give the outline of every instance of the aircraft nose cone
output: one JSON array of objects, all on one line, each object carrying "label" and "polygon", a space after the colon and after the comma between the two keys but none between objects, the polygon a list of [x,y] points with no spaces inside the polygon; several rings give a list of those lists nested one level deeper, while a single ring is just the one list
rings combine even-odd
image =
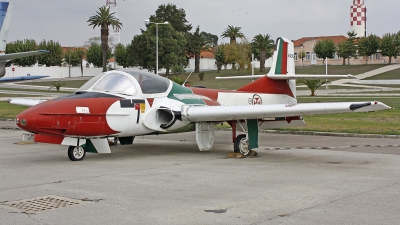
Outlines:
[{"label": "aircraft nose cone", "polygon": [[32,128],[33,126],[35,121],[34,118],[31,113],[25,112],[25,111],[17,115],[16,120],[16,125],[20,128],[27,131],[32,132]]}]

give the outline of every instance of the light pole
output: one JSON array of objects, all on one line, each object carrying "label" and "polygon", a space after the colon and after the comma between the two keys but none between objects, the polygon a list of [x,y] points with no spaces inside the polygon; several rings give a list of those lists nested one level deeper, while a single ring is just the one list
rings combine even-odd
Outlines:
[{"label": "light pole", "polygon": [[301,66],[303,66],[303,54],[302,56],[303,52],[303,45],[301,45],[301,51],[300,55],[301,59]]},{"label": "light pole", "polygon": [[69,68],[69,79],[71,76],[71,67],[70,58],[71,52],[71,48],[70,46],[68,52],[69,60],[68,64]]},{"label": "light pole", "polygon": [[161,24],[168,24],[170,23],[166,21],[162,23],[160,23],[150,22],[149,20],[145,20],[145,23],[148,24],[155,24],[156,26],[156,73],[158,76],[158,25]]}]

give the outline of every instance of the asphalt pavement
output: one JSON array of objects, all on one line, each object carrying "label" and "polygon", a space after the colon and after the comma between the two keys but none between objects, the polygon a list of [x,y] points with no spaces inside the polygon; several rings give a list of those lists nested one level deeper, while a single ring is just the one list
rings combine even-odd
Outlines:
[{"label": "asphalt pavement", "polygon": [[400,138],[363,138],[260,133],[259,156],[239,159],[226,157],[232,150],[230,131],[217,131],[214,150],[205,152],[198,151],[193,133],[137,137],[132,146],[114,146],[111,154],[87,154],[83,161],[72,162],[67,158],[66,146],[21,142],[22,131],[16,128],[13,121],[0,121],[0,212],[1,224],[397,224],[400,219]]}]

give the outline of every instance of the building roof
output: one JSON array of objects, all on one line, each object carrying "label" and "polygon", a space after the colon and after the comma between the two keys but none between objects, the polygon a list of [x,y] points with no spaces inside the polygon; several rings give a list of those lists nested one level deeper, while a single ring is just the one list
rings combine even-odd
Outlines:
[{"label": "building roof", "polygon": [[209,51],[201,51],[200,56],[200,58],[213,58],[211,59],[215,58],[214,53],[213,53]]},{"label": "building roof", "polygon": [[347,40],[347,37],[342,35],[337,35],[339,36],[328,36],[310,37],[304,37],[294,41],[294,47],[298,47],[302,46],[305,42],[313,40],[323,40],[330,39],[336,44],[344,40]]}]

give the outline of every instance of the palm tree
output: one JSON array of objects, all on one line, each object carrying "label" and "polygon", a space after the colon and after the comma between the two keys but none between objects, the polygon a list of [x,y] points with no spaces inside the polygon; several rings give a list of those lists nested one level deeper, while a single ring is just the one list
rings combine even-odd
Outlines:
[{"label": "palm tree", "polygon": [[265,60],[270,57],[271,57],[273,52],[274,46],[274,40],[271,39],[269,34],[264,35],[260,34],[253,38],[252,43],[253,47],[260,50],[260,72],[265,72]]},{"label": "palm tree", "polygon": [[230,38],[230,43],[231,45],[235,45],[236,43],[236,38],[245,38],[244,34],[240,31],[241,29],[241,27],[236,27],[229,25],[228,24],[228,29],[227,27],[223,33],[222,33],[221,37],[224,38]]},{"label": "palm tree", "polygon": [[115,12],[110,12],[110,8],[106,6],[101,6],[93,17],[92,15],[87,22],[89,23],[89,26],[93,26],[93,29],[97,27],[101,27],[101,39],[103,66],[103,72],[107,71],[106,70],[108,44],[109,26],[112,26],[113,29],[121,29],[122,25],[122,24],[119,20],[119,19],[114,16]]},{"label": "palm tree", "polygon": [[311,95],[309,96],[315,96],[315,92],[318,88],[327,83],[326,81],[316,80],[299,80],[300,83],[304,83],[310,90],[311,91]]},{"label": "palm tree", "polygon": [[83,58],[85,54],[85,53],[82,49],[78,49],[77,51],[76,49],[76,53],[80,61],[81,72],[81,76],[83,76]]}]

